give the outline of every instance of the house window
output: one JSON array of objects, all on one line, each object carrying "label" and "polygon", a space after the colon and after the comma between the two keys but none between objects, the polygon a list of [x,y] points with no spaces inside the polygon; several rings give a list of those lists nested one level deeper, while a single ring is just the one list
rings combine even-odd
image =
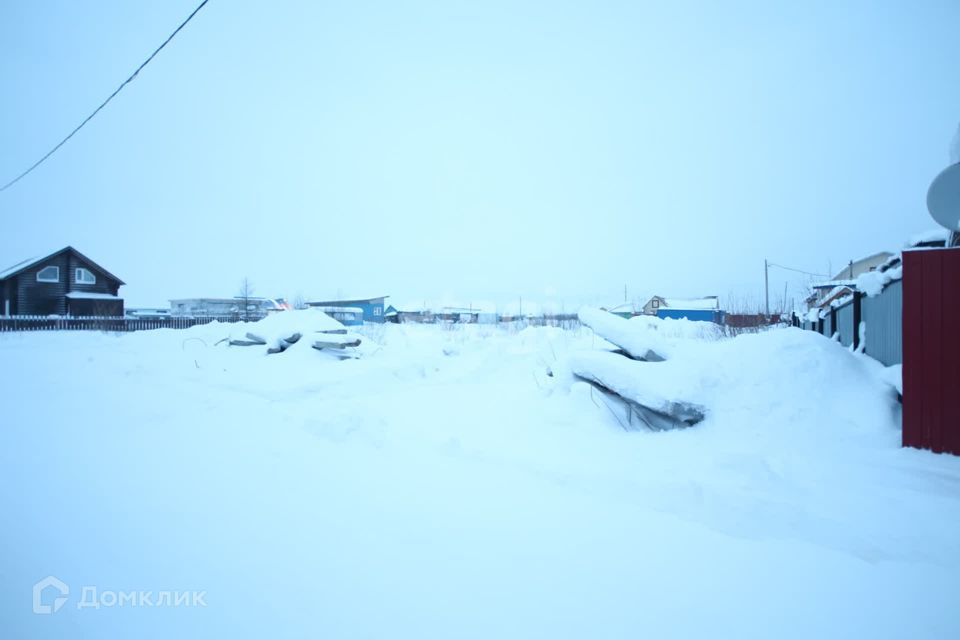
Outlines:
[{"label": "house window", "polygon": [[652,302],[652,308],[659,308],[659,300],[657,299],[653,299]]},{"label": "house window", "polygon": [[75,271],[75,279],[77,283],[82,284],[96,284],[96,278],[94,274],[88,270],[84,268],[77,268]]},{"label": "house window", "polygon": [[59,267],[53,266],[47,266],[37,272],[36,277],[37,282],[42,282],[55,283],[59,282]]}]

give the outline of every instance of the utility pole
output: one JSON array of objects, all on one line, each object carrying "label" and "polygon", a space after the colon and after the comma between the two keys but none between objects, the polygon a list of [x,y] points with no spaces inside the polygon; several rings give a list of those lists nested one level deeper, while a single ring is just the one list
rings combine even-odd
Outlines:
[{"label": "utility pole", "polygon": [[770,316],[769,301],[769,284],[768,271],[769,265],[767,259],[764,260],[765,280],[765,306],[766,316]]},{"label": "utility pole", "polygon": [[628,301],[627,292],[627,286],[625,283],[624,288],[624,302],[626,302]]}]

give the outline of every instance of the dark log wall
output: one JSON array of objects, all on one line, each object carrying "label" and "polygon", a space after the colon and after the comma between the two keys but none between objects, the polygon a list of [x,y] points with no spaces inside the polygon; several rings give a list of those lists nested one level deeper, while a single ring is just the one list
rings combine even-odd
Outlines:
[{"label": "dark log wall", "polygon": [[[10,315],[65,315],[71,311],[66,295],[70,291],[118,295],[120,283],[101,269],[88,261],[71,249],[67,249],[51,256],[23,272],[0,283],[0,315],[4,314],[4,301],[10,300]],[[55,266],[60,269],[58,282],[38,282],[37,277],[38,272],[49,266]],[[95,276],[96,282],[92,284],[78,283],[75,270],[80,267],[85,268]],[[84,304],[73,309],[84,308]]]},{"label": "dark log wall", "polygon": [[[65,295],[69,286],[68,257],[65,252],[51,257],[16,276],[17,307],[14,313],[24,315],[47,315],[52,314],[65,315],[67,311]],[[58,283],[37,282],[37,273],[48,266],[57,266],[60,270]]]}]

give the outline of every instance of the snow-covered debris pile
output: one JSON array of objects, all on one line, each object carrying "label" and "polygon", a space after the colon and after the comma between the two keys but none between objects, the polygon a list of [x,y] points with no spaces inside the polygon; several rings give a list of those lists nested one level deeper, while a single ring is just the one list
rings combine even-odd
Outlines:
[{"label": "snow-covered debris pile", "polygon": [[724,333],[721,327],[713,322],[701,321],[695,321],[684,318],[659,318],[655,316],[643,315],[631,317],[628,321],[633,328],[642,327],[647,331],[654,331],[669,345],[689,340],[715,340],[724,337]]},{"label": "snow-covered debris pile", "polygon": [[[572,353],[565,361],[568,376],[557,376],[558,385],[587,382],[597,391],[625,429],[631,430],[645,427],[654,430],[681,428],[712,421],[714,416],[728,427],[743,415],[744,423],[752,426],[805,421],[807,415],[836,412],[833,423],[842,424],[848,412],[847,403],[878,416],[894,411],[897,396],[874,361],[858,355],[815,333],[791,328],[783,328],[727,339],[704,339],[691,334],[690,339],[676,339],[670,346],[668,359],[658,362],[635,361],[616,352],[593,350]],[[887,424],[884,420],[877,419],[876,424]]]},{"label": "snow-covered debris pile", "polygon": [[632,360],[617,353],[598,351],[587,351],[571,356],[569,362],[570,370],[577,379],[590,383],[605,394],[614,396],[625,404],[627,424],[634,425],[634,418],[640,419],[638,424],[654,430],[663,430],[694,425],[702,421],[706,412],[702,405],[683,399],[689,390],[678,386],[669,376],[665,377],[661,374],[672,371],[664,368],[665,362],[653,363]]},{"label": "snow-covered debris pile", "polygon": [[714,340],[723,336],[719,326],[710,322],[693,321],[685,319],[663,319],[652,316],[641,315],[627,319],[599,309],[584,307],[577,313],[581,323],[589,327],[598,335],[617,347],[631,359],[649,362],[659,362],[669,358],[679,344],[692,339]]},{"label": "snow-covered debris pile", "polygon": [[620,352],[592,351],[576,354],[568,359],[567,366],[574,379],[587,382],[613,400],[621,402],[627,410],[627,423],[633,425],[636,417],[640,424],[656,431],[695,425],[704,419],[706,410],[704,406],[687,397],[687,390],[676,385],[674,379],[662,376],[674,368],[664,368],[666,364],[684,352],[684,343],[717,340],[720,336],[720,329],[712,323],[642,317],[638,317],[628,320],[601,310],[584,308],[578,314],[582,323],[590,327],[598,335],[619,348]]},{"label": "snow-covered debris pile", "polygon": [[602,310],[590,308],[583,308],[577,313],[581,323],[591,328],[595,333],[622,350],[632,359],[651,362],[663,361],[669,352],[669,347],[661,335],[650,325],[631,324],[631,321]]},{"label": "snow-covered debris pile", "polygon": [[265,346],[268,353],[279,353],[302,341],[313,348],[321,350],[326,349],[337,351],[360,346],[363,337],[348,332],[344,325],[321,311],[314,309],[306,309],[280,312],[268,316],[258,321],[249,323],[239,323],[233,326],[228,339],[230,346]]}]

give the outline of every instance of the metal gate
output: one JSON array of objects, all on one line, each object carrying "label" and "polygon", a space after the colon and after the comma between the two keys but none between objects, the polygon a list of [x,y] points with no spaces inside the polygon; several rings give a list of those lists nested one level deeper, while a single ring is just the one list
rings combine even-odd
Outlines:
[{"label": "metal gate", "polygon": [[960,455],[960,248],[907,251],[903,252],[903,445]]}]

